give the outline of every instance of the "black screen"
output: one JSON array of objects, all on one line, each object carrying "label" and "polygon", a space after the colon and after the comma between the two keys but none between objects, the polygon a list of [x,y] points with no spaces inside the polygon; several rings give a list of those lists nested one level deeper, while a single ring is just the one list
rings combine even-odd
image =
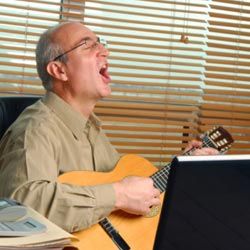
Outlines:
[{"label": "black screen", "polygon": [[242,159],[232,156],[216,156],[192,157],[187,161],[188,157],[179,157],[174,159],[170,173],[167,189],[165,195],[154,246],[154,250],[246,250],[250,250],[250,155]]}]

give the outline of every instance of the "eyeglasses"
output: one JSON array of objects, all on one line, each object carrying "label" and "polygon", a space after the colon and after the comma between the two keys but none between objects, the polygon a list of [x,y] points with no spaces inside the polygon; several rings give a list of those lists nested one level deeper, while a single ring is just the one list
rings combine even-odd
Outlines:
[{"label": "eyeglasses", "polygon": [[56,61],[57,60],[61,57],[70,52],[76,49],[81,46],[85,45],[85,48],[83,49],[88,49],[97,47],[101,44],[104,48],[107,48],[108,44],[106,40],[102,38],[99,37],[98,36],[96,41],[91,40],[93,39],[88,38],[86,39],[81,43],[77,45],[63,53],[55,57],[52,61]]}]

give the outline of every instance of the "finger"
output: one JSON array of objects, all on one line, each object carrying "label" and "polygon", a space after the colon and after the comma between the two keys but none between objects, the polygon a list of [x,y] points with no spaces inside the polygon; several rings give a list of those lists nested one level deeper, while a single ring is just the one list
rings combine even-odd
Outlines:
[{"label": "finger", "polygon": [[190,141],[184,151],[185,152],[186,152],[193,148],[200,148],[202,146],[202,142],[197,140],[194,140]]},{"label": "finger", "polygon": [[201,147],[202,146],[202,142],[197,140],[193,140],[189,142],[189,146],[192,147]]},{"label": "finger", "polygon": [[161,194],[159,189],[155,188],[153,192],[153,197],[159,197],[160,195]]},{"label": "finger", "polygon": [[215,155],[219,154],[218,150],[217,150],[213,148],[203,148],[201,149],[196,149],[193,153],[193,155]]},{"label": "finger", "polygon": [[152,200],[151,206],[157,206],[161,204],[161,201],[159,197],[155,198]]},{"label": "finger", "polygon": [[205,152],[209,155],[215,155],[219,154],[219,151],[217,149],[211,148],[205,148]]}]

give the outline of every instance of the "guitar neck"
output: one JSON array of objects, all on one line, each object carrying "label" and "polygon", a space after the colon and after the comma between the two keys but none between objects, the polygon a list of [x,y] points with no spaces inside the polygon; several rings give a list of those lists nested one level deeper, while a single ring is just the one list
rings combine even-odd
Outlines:
[{"label": "guitar neck", "polygon": [[[171,163],[168,163],[168,164],[158,171],[149,177],[153,180],[154,184],[155,187],[160,190],[161,193],[165,191],[166,191],[168,179],[169,174],[171,166]],[[216,144],[215,146],[212,141],[206,136],[204,136],[204,137],[202,140],[202,147],[211,147],[216,148]],[[184,155],[191,155],[191,153],[196,149],[194,148],[191,149],[183,154]]]}]

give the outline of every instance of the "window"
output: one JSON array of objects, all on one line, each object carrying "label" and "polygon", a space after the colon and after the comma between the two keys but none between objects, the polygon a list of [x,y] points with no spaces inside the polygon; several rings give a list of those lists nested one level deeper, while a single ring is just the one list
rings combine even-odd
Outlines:
[{"label": "window", "polygon": [[112,77],[112,95],[97,104],[95,111],[102,120],[104,128],[111,141],[121,153],[136,153],[145,157],[159,166],[163,166],[174,155],[180,154],[188,141],[214,125],[221,125],[230,130],[236,140],[231,153],[249,153],[250,98],[249,93],[249,37],[249,1],[216,1],[202,0],[198,1],[182,0],[169,1],[159,0],[126,0],[122,1],[102,0],[85,1],[81,0],[58,1],[54,0],[20,1],[8,1],[0,0],[1,40],[0,90],[2,94],[43,94],[43,89],[36,73],[34,58],[34,48],[39,35],[45,28],[64,20],[78,20],[83,22],[100,36],[108,40],[110,53],[109,61],[110,65],[109,70]]}]

